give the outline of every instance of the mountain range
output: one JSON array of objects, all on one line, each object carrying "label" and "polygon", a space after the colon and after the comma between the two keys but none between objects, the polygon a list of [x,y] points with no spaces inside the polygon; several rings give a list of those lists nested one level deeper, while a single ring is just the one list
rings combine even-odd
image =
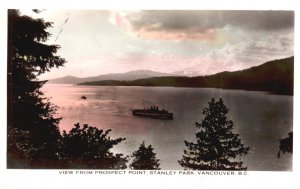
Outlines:
[{"label": "mountain range", "polygon": [[174,76],[175,74],[162,73],[148,70],[134,70],[136,71],[131,71],[124,73],[118,73],[106,74],[97,76],[81,78],[80,77],[68,76],[63,77],[54,79],[48,81],[48,83],[57,84],[77,84],[85,82],[97,81],[106,80],[125,80],[129,81],[133,80],[149,78],[156,77],[169,76],[173,75]]},{"label": "mountain range", "polygon": [[157,76],[146,78],[125,81],[124,79],[119,80],[114,78],[113,80],[111,79],[98,81],[84,82],[79,85],[94,85],[117,86],[161,86],[184,87],[214,88],[233,89],[237,89],[257,91],[266,91],[272,93],[278,94],[293,95],[294,71],[294,57],[290,57],[283,59],[275,60],[267,62],[261,65],[238,71],[230,72],[223,72],[212,75],[206,76],[189,77],[181,76]]}]

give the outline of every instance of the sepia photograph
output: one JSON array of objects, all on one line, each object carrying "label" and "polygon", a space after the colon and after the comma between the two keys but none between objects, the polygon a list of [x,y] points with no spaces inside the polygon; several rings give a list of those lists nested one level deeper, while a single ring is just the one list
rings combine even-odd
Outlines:
[{"label": "sepia photograph", "polygon": [[[14,175],[38,174],[44,180],[43,174],[59,177],[60,184],[67,180],[74,186],[78,178],[93,180],[97,177],[102,182],[108,178],[109,187],[118,178],[134,180],[141,175],[146,182],[152,175],[153,181],[160,180],[156,186],[176,188],[189,187],[203,180],[210,182],[219,176],[242,183],[238,178],[245,179],[269,173],[280,174],[294,178],[298,166],[295,155],[293,134],[297,132],[296,114],[295,109],[297,100],[296,77],[294,54],[296,44],[295,29],[296,11],[292,9],[213,8],[167,8],[157,9],[149,7],[144,8],[124,9],[107,7],[83,8],[85,7],[59,9],[54,7],[28,6],[24,7],[10,6],[4,12],[6,23],[1,26],[1,32],[5,30],[6,37],[4,42],[6,46],[4,68],[5,102],[3,110],[7,113],[0,116],[5,120],[2,133],[4,137],[3,171],[0,175],[13,179]],[[177,181],[170,185],[162,185],[163,177]],[[192,182],[183,186],[182,177]],[[274,183],[280,181],[281,176],[274,176]],[[120,187],[121,182],[114,184]],[[17,182],[10,186],[17,186]]]},{"label": "sepia photograph", "polygon": [[283,171],[292,171],[293,111],[293,65],[294,11],[204,10],[139,10],[133,11],[81,10],[57,11],[40,9],[24,10],[8,9],[8,151],[7,168],[135,169],[140,170],[158,169],[225,170]]}]

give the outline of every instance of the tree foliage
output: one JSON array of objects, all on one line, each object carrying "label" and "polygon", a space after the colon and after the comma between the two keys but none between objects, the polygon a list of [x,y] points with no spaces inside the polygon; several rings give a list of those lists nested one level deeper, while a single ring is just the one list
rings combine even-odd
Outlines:
[{"label": "tree foliage", "polygon": [[185,144],[188,150],[184,150],[184,154],[181,160],[179,160],[179,164],[186,169],[201,170],[245,170],[248,168],[243,166],[243,162],[235,159],[239,156],[245,155],[249,152],[249,147],[244,147],[238,134],[235,134],[232,132],[233,128],[233,122],[227,119],[228,108],[224,104],[223,100],[220,98],[217,102],[213,97],[209,103],[208,101],[209,106],[203,109],[204,118],[201,123],[195,122],[196,126],[199,130],[196,134],[196,142],[191,142],[185,141]]},{"label": "tree foliage", "polygon": [[[27,139],[32,146],[30,149],[36,149],[26,151],[25,148],[20,149],[21,152],[25,150],[27,155],[31,153],[31,158],[35,159],[35,163],[39,159],[57,159],[55,153],[57,150],[57,142],[60,136],[58,125],[60,118],[55,118],[54,116],[56,109],[43,94],[40,89],[44,85],[46,81],[39,81],[38,76],[48,71],[52,68],[62,66],[65,62],[65,60],[56,55],[59,45],[49,45],[45,43],[51,34],[46,31],[53,24],[40,19],[36,19],[23,15],[17,10],[8,10],[8,76],[8,126],[9,136],[19,136],[20,133],[26,133]],[[8,152],[15,153],[11,144],[8,144]],[[14,147],[18,147],[16,144]]]},{"label": "tree foliage", "polygon": [[285,138],[281,139],[279,139],[279,150],[277,156],[279,158],[280,158],[280,154],[282,151],[284,155],[286,152],[291,153],[293,153],[293,132],[289,132],[288,134],[289,136]]},{"label": "tree foliage", "polygon": [[[75,124],[75,127],[68,134],[64,131],[61,136],[58,125],[61,118],[55,118],[56,107],[50,103],[49,99],[45,98],[43,93],[40,89],[47,81],[38,81],[38,76],[52,69],[50,68],[63,66],[66,60],[56,55],[59,45],[50,45],[46,43],[50,36],[46,29],[52,26],[52,22],[46,22],[42,19],[36,19],[23,15],[17,10],[9,10],[8,13],[8,111],[8,141],[7,145],[8,153],[8,168],[89,168],[112,169],[122,169],[126,168],[127,157],[125,157],[121,154],[113,154],[110,150],[125,138],[111,139],[108,135],[111,130],[104,131],[96,128],[85,125],[81,129],[79,124]],[[34,10],[37,14],[40,11]]]},{"label": "tree foliage", "polygon": [[109,169],[123,169],[127,168],[126,164],[127,160],[127,157],[123,157],[123,154],[113,154],[110,150],[116,145],[125,140],[124,138],[111,139],[108,135],[111,131],[110,129],[105,131],[98,129],[99,128],[89,126],[85,123],[81,129],[79,122],[69,132],[63,131],[61,142],[60,159],[66,163],[67,167],[74,168],[86,168]]},{"label": "tree foliage", "polygon": [[156,158],[156,153],[153,152],[153,148],[150,144],[147,148],[145,145],[145,143],[143,140],[143,143],[142,143],[137,151],[133,152],[132,157],[134,157],[133,161],[132,162],[129,166],[131,169],[142,170],[159,170],[160,168],[159,169],[160,164],[158,163],[159,161],[160,160]]},{"label": "tree foliage", "polygon": [[8,134],[7,149],[8,147],[7,161],[10,168],[27,168],[29,165],[30,155],[34,153],[33,152],[34,148],[30,141],[30,136],[28,131],[23,131],[16,128],[11,128],[13,129],[9,129]]}]

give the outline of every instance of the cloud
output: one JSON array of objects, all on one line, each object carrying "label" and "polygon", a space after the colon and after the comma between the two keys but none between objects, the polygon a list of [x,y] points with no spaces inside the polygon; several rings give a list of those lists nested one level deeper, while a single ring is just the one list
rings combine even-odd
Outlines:
[{"label": "cloud", "polygon": [[215,39],[216,37],[216,31],[212,29],[210,29],[204,32],[194,32],[176,31],[168,32],[164,31],[150,30],[150,32],[147,28],[143,28],[137,31],[137,33],[138,37],[148,39],[160,40],[158,39],[171,40],[195,40],[210,41]]},{"label": "cloud", "polygon": [[124,28],[129,29],[140,37],[148,39],[183,40],[212,40],[216,39],[216,30],[221,29],[229,25],[247,30],[260,31],[274,31],[293,28],[294,24],[294,11],[239,11],[219,10],[212,11],[204,10],[206,11],[196,10],[144,10],[146,11],[130,12],[121,12],[115,15],[116,24]]},{"label": "cloud", "polygon": [[258,65],[267,61],[276,59],[285,58],[294,55],[293,46],[293,33],[289,34],[283,35],[276,35],[266,34],[259,37],[255,36],[252,36],[248,39],[243,40],[238,44],[228,44],[222,49],[223,53],[220,53],[225,55],[224,50],[229,51],[232,58],[238,62],[243,63],[243,68],[245,68]]},{"label": "cloud", "polygon": [[[294,11],[211,11],[180,10],[131,11],[105,11],[97,10],[93,11],[85,10],[83,11],[70,11],[68,24],[64,28],[64,32],[57,42],[61,47],[59,54],[68,60],[66,67],[50,71],[49,76],[64,76],[65,74],[81,76],[96,75],[115,72],[124,72],[139,69],[146,69],[164,72],[171,72],[186,73],[190,75],[206,75],[224,71],[231,71],[243,69],[258,65],[270,60],[287,57],[293,55],[294,25]],[[54,21],[55,25],[51,33],[56,37],[57,28],[65,21],[68,11],[49,12],[45,20]],[[46,14],[46,11],[40,14]]]},{"label": "cloud", "polygon": [[[132,15],[128,14],[126,16],[133,26],[137,30],[143,27],[148,26],[157,26],[155,27],[151,27],[152,30],[185,30],[202,32],[212,28],[222,28],[228,24],[243,27],[262,30],[276,30],[280,29],[293,27],[294,23],[294,11],[228,11],[222,10],[222,11],[180,10],[157,10],[155,11],[146,11],[135,13]],[[138,17],[137,14],[141,14]]]}]

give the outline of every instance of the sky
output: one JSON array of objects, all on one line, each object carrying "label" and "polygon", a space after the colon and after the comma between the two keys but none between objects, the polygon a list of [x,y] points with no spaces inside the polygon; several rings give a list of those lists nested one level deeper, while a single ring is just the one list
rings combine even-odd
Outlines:
[{"label": "sky", "polygon": [[140,69],[191,76],[202,75],[209,75],[224,71],[235,71],[259,65],[267,61],[293,56],[294,38],[294,11],[266,11],[194,10],[137,10],[133,11],[101,10],[43,10],[39,15],[27,10],[20,10],[24,14],[53,22],[53,27],[48,30],[52,35],[46,43],[60,45],[59,55],[68,61],[63,68],[53,69],[39,78],[44,79],[49,79],[71,75],[79,77],[94,76],[111,73],[122,73]]}]

